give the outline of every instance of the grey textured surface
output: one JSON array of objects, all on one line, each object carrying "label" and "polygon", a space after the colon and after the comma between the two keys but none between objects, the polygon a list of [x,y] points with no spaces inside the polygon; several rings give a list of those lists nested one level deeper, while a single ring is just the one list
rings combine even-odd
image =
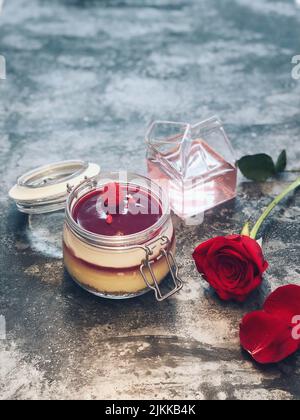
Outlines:
[{"label": "grey textured surface", "polygon": [[0,398],[170,398],[227,399],[246,398],[285,399],[300,398],[300,354],[295,355],[276,366],[259,367],[239,347],[238,324],[245,313],[259,307],[268,293],[279,285],[287,283],[300,284],[299,254],[300,248],[300,196],[296,193],[272,217],[264,230],[266,256],[271,264],[262,288],[243,305],[222,304],[198,276],[191,259],[191,252],[198,243],[214,235],[237,232],[249,216],[256,217],[269,200],[297,175],[289,174],[260,186],[240,180],[238,200],[207,214],[203,225],[195,227],[178,226],[178,258],[186,285],[179,295],[162,304],[157,304],[151,294],[127,302],[111,302],[92,297],[73,284],[64,270],[60,255],[60,236],[62,217],[54,216],[47,220],[27,219],[18,213],[6,193],[20,173],[34,166],[63,158],[82,158],[98,162],[106,169],[128,169],[145,172],[143,137],[147,123],[154,118],[196,121],[216,113],[222,118],[239,156],[246,152],[269,151],[275,156],[285,147],[289,150],[289,169],[300,169],[299,118],[300,82],[291,78],[291,57],[299,53],[300,25],[300,9],[293,0],[126,0],[122,1],[70,0],[11,0],[5,2],[0,24],[0,52],[7,60],[7,79],[0,82],[0,235],[0,314],[5,316],[7,324],[7,340],[0,340]]}]

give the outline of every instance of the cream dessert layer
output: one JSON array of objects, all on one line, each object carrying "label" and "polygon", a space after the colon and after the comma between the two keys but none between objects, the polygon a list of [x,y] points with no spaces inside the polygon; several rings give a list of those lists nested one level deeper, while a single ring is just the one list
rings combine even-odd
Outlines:
[{"label": "cream dessert layer", "polygon": [[[77,282],[90,289],[99,293],[120,295],[125,294],[140,293],[147,287],[140,271],[140,267],[142,260],[137,261],[138,265],[127,267],[112,268],[103,266],[95,265],[75,256],[73,252],[64,243],[64,257],[65,265],[69,273]],[[159,257],[151,261],[151,267],[158,283],[162,281],[169,271],[168,263],[164,257]],[[117,255],[111,255],[111,258],[119,262],[123,260],[126,266],[126,254],[121,253]],[[145,269],[144,272],[149,284],[153,284],[153,279],[148,269]],[[171,251],[175,253],[175,238],[171,247]]]},{"label": "cream dessert layer", "polygon": [[[113,247],[101,248],[88,244],[81,239],[78,238],[70,229],[67,224],[65,224],[63,237],[65,245],[75,257],[97,267],[104,268],[124,269],[139,266],[146,256],[145,250],[142,247],[148,244],[126,247]],[[164,230],[159,232],[156,238],[152,238],[149,242],[149,248],[151,249],[152,253],[151,259],[156,259],[159,255],[162,249],[167,246],[161,244],[164,242],[161,238],[164,236],[168,238],[171,244],[174,234],[173,224],[170,221]],[[124,244],[126,239],[124,238]]]}]

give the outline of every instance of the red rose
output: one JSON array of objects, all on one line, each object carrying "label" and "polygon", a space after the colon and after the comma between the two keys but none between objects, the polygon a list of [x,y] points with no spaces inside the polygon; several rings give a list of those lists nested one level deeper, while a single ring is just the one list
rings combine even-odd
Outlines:
[{"label": "red rose", "polygon": [[284,359],[296,351],[300,348],[300,286],[292,285],[288,285],[279,288],[272,293],[267,299],[261,311],[256,311],[246,315],[243,319],[240,328],[240,339],[242,347],[259,363],[276,363]]},{"label": "red rose", "polygon": [[247,236],[235,235],[223,237],[217,237],[199,245],[193,252],[193,256],[198,270],[206,281],[214,288],[221,299],[226,300],[234,300],[239,302],[243,302],[251,292],[259,286],[262,282],[262,276],[268,267],[268,263],[265,260],[260,246],[256,241]]}]

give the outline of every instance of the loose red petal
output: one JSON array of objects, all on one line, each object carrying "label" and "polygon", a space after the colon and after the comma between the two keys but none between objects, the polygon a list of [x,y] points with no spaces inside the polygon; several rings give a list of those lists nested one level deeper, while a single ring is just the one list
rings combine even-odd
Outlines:
[{"label": "loose red petal", "polygon": [[298,350],[298,343],[292,336],[292,331],[290,326],[279,318],[264,311],[257,311],[249,314],[244,317],[240,326],[240,339],[242,347],[258,362],[263,364],[272,363],[276,363],[284,359],[293,353]]},{"label": "loose red petal", "polygon": [[300,286],[294,285],[287,285],[278,288],[268,297],[263,306],[264,310],[270,314],[276,314],[280,319],[284,320],[288,323],[291,324],[294,316],[300,315]]}]

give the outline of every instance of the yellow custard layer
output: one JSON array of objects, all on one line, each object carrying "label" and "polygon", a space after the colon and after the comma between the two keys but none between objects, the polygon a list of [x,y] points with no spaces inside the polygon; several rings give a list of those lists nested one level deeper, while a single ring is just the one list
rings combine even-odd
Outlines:
[{"label": "yellow custard layer", "polygon": [[[73,279],[84,287],[100,294],[118,295],[127,294],[138,294],[148,290],[140,271],[140,266],[146,255],[145,251],[141,248],[118,250],[120,249],[103,249],[95,247],[85,243],[72,233],[69,227],[65,224],[64,233],[64,262],[66,268]],[[161,246],[162,241],[160,236],[151,244],[152,256],[151,266],[158,283],[159,283],[165,278],[169,271],[169,266],[166,258],[159,255],[163,247],[165,250],[167,245]],[[175,251],[175,238],[171,220],[162,234],[168,238],[170,242],[168,246],[173,254]],[[153,285],[153,280],[148,268],[144,272],[149,283]]]},{"label": "yellow custard layer", "polygon": [[[75,257],[65,245],[64,248],[64,260],[66,268],[70,274],[77,282],[94,291],[105,294],[114,294],[118,295],[125,294],[132,294],[139,293],[147,289],[147,287],[138,267],[135,267],[122,271],[122,269],[116,270],[106,269],[103,267],[99,267],[93,266]],[[169,271],[169,267],[165,258],[161,258],[151,263],[151,266],[158,283],[159,283],[165,278]],[[148,269],[145,269],[145,274],[149,283],[154,284],[150,273]],[[175,252],[175,242],[172,247],[172,251]]]}]

